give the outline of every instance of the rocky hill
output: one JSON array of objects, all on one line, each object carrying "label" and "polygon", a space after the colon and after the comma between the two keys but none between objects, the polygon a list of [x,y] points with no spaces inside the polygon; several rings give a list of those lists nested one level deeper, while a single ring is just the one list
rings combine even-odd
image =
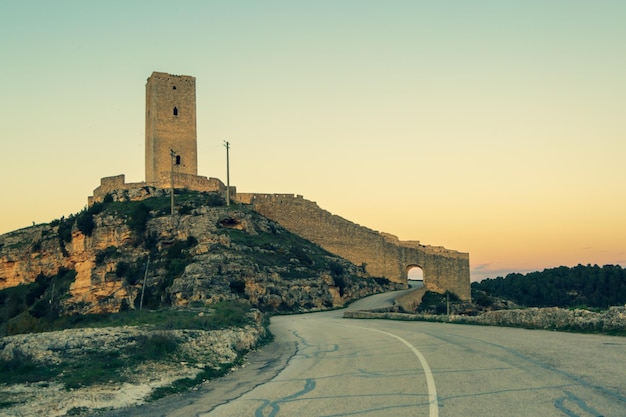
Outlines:
[{"label": "rocky hill", "polygon": [[32,331],[33,319],[76,314],[107,313],[138,308],[156,308],[208,305],[230,299],[243,299],[262,311],[312,311],[342,306],[351,300],[398,287],[381,278],[373,278],[360,268],[287,231],[278,224],[241,205],[226,206],[216,193],[181,193],[176,196],[176,215],[170,215],[169,197],[159,196],[140,201],[105,201],[79,213],[47,224],[30,227],[0,236],[0,291],[0,300],[6,307],[2,312],[2,334]]}]

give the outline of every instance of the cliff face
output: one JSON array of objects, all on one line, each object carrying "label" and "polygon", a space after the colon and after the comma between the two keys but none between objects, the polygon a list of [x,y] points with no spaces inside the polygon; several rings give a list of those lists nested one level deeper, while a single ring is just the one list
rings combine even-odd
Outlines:
[{"label": "cliff face", "polygon": [[248,299],[252,305],[264,310],[308,311],[340,306],[353,299],[395,287],[383,279],[372,279],[358,267],[285,230],[279,225],[244,207],[210,207],[193,203],[184,203],[176,216],[164,215],[163,201],[152,199],[142,203],[133,202],[105,204],[96,211],[84,213],[46,225],[34,226],[0,236],[0,290],[46,279],[67,270],[76,274],[67,293],[55,296],[52,292],[49,299],[60,299],[62,313],[100,313],[138,307],[184,306],[195,303],[210,303],[233,298]]},{"label": "cliff face", "polygon": [[[115,263],[107,262],[96,263],[97,254],[109,247],[128,248],[131,241],[130,232],[122,219],[107,215],[94,218],[96,225],[91,236],[87,236],[74,227],[67,243],[59,237],[59,230],[62,226],[58,224],[35,226],[0,236],[0,289],[12,287],[22,284],[34,283],[38,277],[44,276],[48,277],[56,275],[62,270],[75,271],[76,275],[66,302],[67,306],[81,304],[92,306],[92,312],[111,311],[104,305],[100,305],[102,300],[112,296],[118,298],[126,296],[127,292],[119,280],[111,281],[106,280],[107,273],[115,270]],[[137,255],[137,251],[129,251],[127,256],[131,257]]]}]

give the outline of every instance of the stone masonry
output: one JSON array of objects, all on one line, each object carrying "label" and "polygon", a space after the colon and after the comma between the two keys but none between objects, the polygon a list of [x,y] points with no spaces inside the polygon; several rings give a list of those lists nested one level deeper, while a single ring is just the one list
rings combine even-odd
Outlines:
[{"label": "stone masonry", "polygon": [[451,291],[464,300],[471,300],[469,254],[446,249],[442,247],[422,245],[417,241],[401,241],[393,235],[378,232],[356,224],[322,209],[314,202],[289,194],[258,194],[238,193],[237,200],[242,203],[252,204],[254,209],[261,214],[277,222],[287,229],[319,245],[330,252],[349,260],[354,264],[364,267],[370,275],[384,277],[398,283],[407,283],[407,273],[410,268],[416,266],[423,270],[424,286],[429,290],[441,293]]},{"label": "stone masonry", "polygon": [[190,76],[179,76],[154,71],[147,81],[146,90],[145,164],[146,182],[157,183],[164,172],[167,177],[175,164],[175,172],[194,176],[197,175],[197,143],[196,120],[196,99],[195,78]]}]

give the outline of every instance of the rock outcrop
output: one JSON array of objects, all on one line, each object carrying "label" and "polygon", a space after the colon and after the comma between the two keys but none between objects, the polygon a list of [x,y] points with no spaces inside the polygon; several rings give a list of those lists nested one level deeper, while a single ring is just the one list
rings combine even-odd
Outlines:
[{"label": "rock outcrop", "polygon": [[178,215],[167,215],[169,198],[152,198],[143,202],[111,203],[95,206],[70,218],[24,229],[0,236],[0,289],[33,283],[39,278],[51,277],[67,269],[76,275],[62,301],[61,314],[116,312],[126,308],[134,308],[141,303],[150,306],[183,306],[193,303],[211,303],[234,298],[244,298],[262,310],[309,311],[341,306],[353,299],[400,286],[381,279],[374,279],[360,268],[289,232],[276,223],[243,206],[231,207],[209,207],[193,201],[179,202]]},{"label": "rock outcrop", "polygon": [[141,338],[156,334],[175,339],[179,342],[179,351],[175,356],[183,359],[164,361],[144,361],[131,368],[123,369],[123,382],[107,381],[69,389],[61,382],[43,382],[0,385],[0,397],[5,404],[0,411],[0,416],[55,416],[74,415],[100,409],[112,409],[142,404],[158,388],[170,386],[174,382],[185,378],[194,379],[203,369],[231,366],[240,356],[256,346],[265,331],[261,326],[248,325],[243,328],[208,331],[198,330],[186,330],[152,331],[147,328],[131,327],[89,329],[75,329],[53,332],[8,336],[0,339],[0,360],[11,361],[17,356],[26,358],[36,364],[47,367],[72,368],[67,364],[80,360],[88,360],[89,352],[98,351],[99,357],[108,356],[114,358],[135,346]]}]

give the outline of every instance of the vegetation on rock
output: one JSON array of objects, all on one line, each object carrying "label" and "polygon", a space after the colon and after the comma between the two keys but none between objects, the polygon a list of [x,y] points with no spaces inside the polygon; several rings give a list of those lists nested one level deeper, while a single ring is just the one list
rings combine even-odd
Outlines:
[{"label": "vegetation on rock", "polygon": [[[31,247],[13,245],[12,258],[21,258],[25,266],[37,260],[49,271],[72,270],[93,261],[91,269],[82,268],[81,285],[77,287],[63,287],[64,293],[57,297],[57,314],[62,315],[126,311],[140,308],[157,309],[199,303],[208,305],[227,300],[245,300],[262,311],[310,311],[340,306],[356,298],[397,287],[383,278],[373,278],[351,263],[288,231],[244,205],[225,206],[223,198],[215,193],[184,192],[176,190],[176,215],[170,216],[170,198],[165,195],[138,201],[121,201],[109,198],[78,213],[35,228],[24,237],[41,236]],[[42,293],[30,297],[18,311],[25,312],[19,326],[24,332],[35,327],[30,316],[42,315],[46,295]],[[21,280],[32,283],[36,278],[25,275],[38,268],[24,267]],[[6,313],[2,324],[6,330],[8,319],[14,319],[15,315]]]},{"label": "vegetation on rock", "polygon": [[[69,336],[48,334],[46,343],[59,339],[58,346],[51,344],[49,348],[59,357],[51,361],[31,353],[32,345],[41,346],[42,340],[35,338],[20,340],[10,337],[0,338],[0,385],[23,384],[61,384],[68,390],[104,384],[136,383],[141,372],[131,371],[139,366],[142,370],[148,363],[161,364],[166,367],[180,367],[180,361],[198,362],[198,358],[182,349],[184,341],[177,332],[183,330],[189,339],[191,331],[207,332],[220,331],[233,327],[243,328],[247,326],[258,328],[249,304],[240,301],[221,302],[208,309],[166,309],[158,311],[131,311],[113,314],[103,314],[35,317],[28,310],[20,313],[11,320],[5,331],[9,334],[44,331],[49,332],[60,329],[100,329],[105,330],[115,328],[126,329],[130,328],[139,329],[126,334],[108,339],[106,343],[93,346],[83,342],[83,336],[76,340]],[[225,361],[218,356],[193,372],[194,377],[186,377],[152,391],[151,398],[155,398],[190,387],[201,382],[224,374],[233,366],[239,363],[248,349],[241,348],[233,359]],[[49,288],[44,288],[46,280],[40,280],[34,284],[16,287],[20,290],[11,292],[2,307],[3,317],[18,304],[40,292],[49,295]],[[0,408],[13,406],[17,402],[2,400],[3,395],[0,391]],[[255,345],[267,343],[272,337],[266,332]],[[63,276],[52,279],[55,283],[68,277]],[[210,354],[212,346],[201,348]]]}]

